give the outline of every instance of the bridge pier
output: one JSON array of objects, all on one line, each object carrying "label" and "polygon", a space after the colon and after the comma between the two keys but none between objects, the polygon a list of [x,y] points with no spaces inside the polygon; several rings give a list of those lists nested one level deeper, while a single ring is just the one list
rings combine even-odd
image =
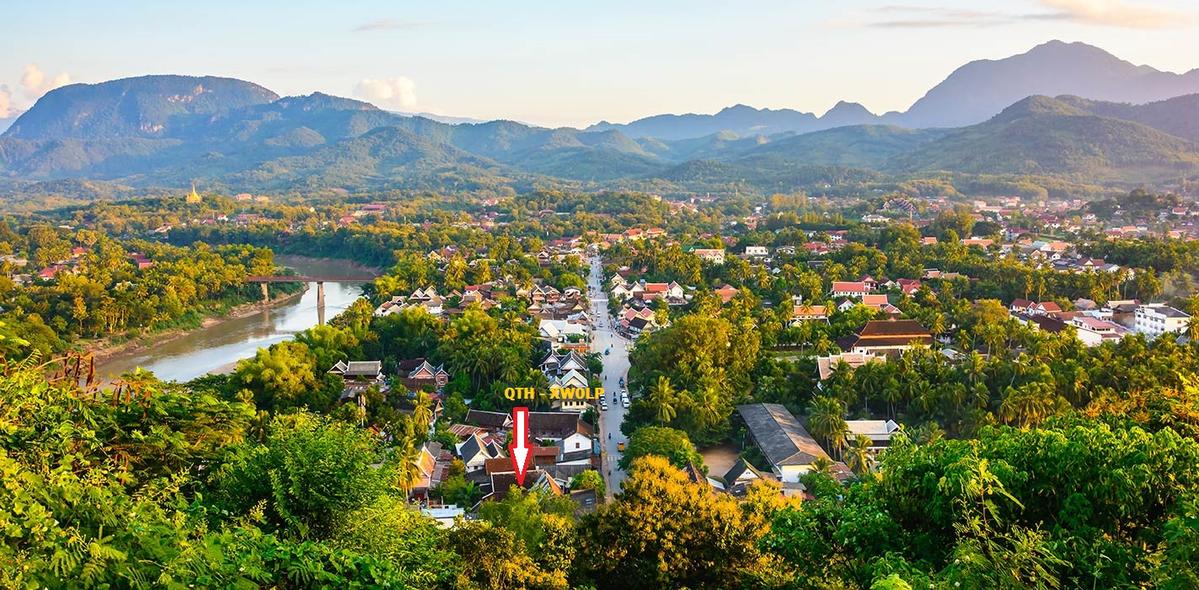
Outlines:
[{"label": "bridge pier", "polygon": [[259,283],[262,291],[262,301],[264,306],[270,306],[270,296],[267,284],[274,283],[303,283],[308,284],[315,283],[317,288],[317,299],[318,323],[324,325],[326,318],[325,307],[326,301],[324,283],[329,282],[340,283],[359,283],[371,281],[370,277],[362,277],[326,275],[315,276],[311,275],[282,275],[278,276],[266,275],[254,275],[246,277],[247,282]]},{"label": "bridge pier", "polygon": [[318,325],[325,325],[325,296],[324,281],[319,281],[316,283],[317,287],[317,303]]}]

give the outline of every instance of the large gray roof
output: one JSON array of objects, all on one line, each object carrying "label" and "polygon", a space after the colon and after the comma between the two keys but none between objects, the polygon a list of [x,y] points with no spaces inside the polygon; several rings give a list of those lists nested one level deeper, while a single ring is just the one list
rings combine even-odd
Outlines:
[{"label": "large gray roof", "polygon": [[761,403],[742,405],[737,408],[748,427],[753,438],[771,465],[809,465],[819,457],[829,458],[826,453],[809,433],[802,427],[794,416],[783,405],[776,404]]},{"label": "large gray roof", "polygon": [[340,362],[331,369],[330,372],[335,372],[347,377],[376,377],[381,373],[382,367],[381,361],[351,361],[344,363]]}]

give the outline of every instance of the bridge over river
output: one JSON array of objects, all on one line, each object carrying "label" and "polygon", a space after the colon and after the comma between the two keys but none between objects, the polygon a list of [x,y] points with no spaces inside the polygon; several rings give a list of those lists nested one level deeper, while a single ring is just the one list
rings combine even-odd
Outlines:
[{"label": "bridge over river", "polygon": [[269,306],[270,298],[268,285],[274,283],[315,283],[317,287],[316,305],[318,317],[318,324],[325,324],[325,283],[359,283],[372,281],[375,276],[367,274],[345,275],[341,276],[328,274],[307,275],[252,275],[246,277],[246,283],[257,283],[261,285],[264,306]]},{"label": "bridge over river", "polygon": [[[298,333],[315,325],[323,310],[329,319],[353,304],[361,295],[362,284],[371,281],[377,274],[375,270],[357,266],[350,260],[308,258],[280,255],[275,262],[292,270],[296,274],[246,277],[243,281],[263,284],[297,282],[320,283],[321,287],[264,307],[240,310],[239,314],[207,320],[202,327],[140,346],[129,346],[125,350],[97,357],[96,372],[102,379],[110,380],[137,367],[153,371],[162,379],[184,381],[209,373],[232,371],[240,359],[253,356],[258,349],[291,339]],[[322,294],[321,306],[317,306],[317,290]]]}]

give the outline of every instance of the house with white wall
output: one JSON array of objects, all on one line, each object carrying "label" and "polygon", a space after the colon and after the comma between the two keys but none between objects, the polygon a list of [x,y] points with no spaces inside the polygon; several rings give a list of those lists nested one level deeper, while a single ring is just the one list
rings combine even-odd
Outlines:
[{"label": "house with white wall", "polygon": [[1191,320],[1190,315],[1168,305],[1158,303],[1141,305],[1137,307],[1134,313],[1134,329],[1139,333],[1152,337],[1156,337],[1166,332],[1179,333],[1185,332]]}]

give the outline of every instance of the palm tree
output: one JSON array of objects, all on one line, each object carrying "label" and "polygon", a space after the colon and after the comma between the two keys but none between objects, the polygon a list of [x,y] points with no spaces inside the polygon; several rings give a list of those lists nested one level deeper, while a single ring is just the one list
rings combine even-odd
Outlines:
[{"label": "palm tree", "polygon": [[656,415],[659,422],[665,425],[674,420],[677,415],[677,409],[675,405],[678,399],[678,395],[671,383],[669,377],[660,374],[655,384],[651,389],[649,398],[656,409]]},{"label": "palm tree", "polygon": [[848,427],[844,419],[844,407],[840,401],[834,398],[821,396],[814,398],[809,407],[808,426],[812,434],[823,439],[830,448],[839,450],[844,444]]},{"label": "palm tree", "polygon": [[846,403],[847,405],[853,402],[859,388],[857,385],[856,371],[843,361],[838,361],[836,365],[832,367],[833,372],[830,378],[824,383],[827,394]]},{"label": "palm tree", "polygon": [[933,336],[938,337],[946,331],[945,324],[945,319],[943,314],[938,313],[933,315],[932,320],[929,325],[929,331]]},{"label": "palm tree", "polygon": [[945,431],[935,422],[929,421],[911,430],[910,440],[918,444],[930,444],[943,439],[945,435]]},{"label": "palm tree", "polygon": [[720,420],[723,397],[715,385],[707,385],[700,393],[696,408],[697,416],[704,425],[713,426]]},{"label": "palm tree", "polygon": [[1005,423],[1017,423],[1023,430],[1040,423],[1052,413],[1055,404],[1051,396],[1055,395],[1051,388],[1042,383],[1032,382],[1018,388],[1006,387],[1004,398],[999,406],[999,416]]},{"label": "palm tree", "polygon": [[976,350],[972,350],[968,356],[964,358],[962,367],[968,383],[972,386],[980,382],[985,375],[986,365],[986,359]]},{"label": "palm tree", "polygon": [[869,447],[873,444],[870,438],[862,434],[857,434],[848,448],[846,460],[848,467],[860,476],[864,474],[872,468],[874,463],[874,457]]},{"label": "palm tree", "polygon": [[896,405],[906,399],[907,393],[905,389],[899,385],[898,380],[892,377],[887,380],[883,390],[883,396],[888,405],[889,417],[893,419],[896,417]]},{"label": "palm tree", "polygon": [[834,451],[839,460],[843,458],[843,451],[848,443],[850,432],[846,423],[842,420],[839,427],[829,436],[828,441],[830,449]]},{"label": "palm tree", "polygon": [[824,456],[815,458],[812,464],[811,471],[813,473],[820,473],[826,475],[831,475],[831,470],[833,463],[828,457],[822,457]]},{"label": "palm tree", "polygon": [[869,405],[869,400],[878,396],[885,384],[888,369],[883,363],[876,363],[868,362],[855,370],[855,379],[858,383],[861,390],[863,407],[866,413],[870,414]]},{"label": "palm tree", "polygon": [[414,443],[413,439],[405,439],[395,449],[396,468],[395,473],[395,482],[404,492],[405,501],[410,496],[411,490],[419,480],[421,475],[418,468],[418,463],[420,456],[420,449]]},{"label": "palm tree", "polygon": [[433,404],[431,396],[427,393],[422,391],[417,394],[414,402],[415,404],[412,416],[417,428],[423,431],[427,431],[429,425],[433,418],[432,404]]},{"label": "palm tree", "polygon": [[1199,341],[1199,319],[1195,319],[1199,314],[1199,295],[1188,298],[1186,307],[1188,312],[1193,318],[1189,323],[1185,333],[1189,340],[1193,341]]},{"label": "palm tree", "polygon": [[926,415],[934,415],[941,402],[941,386],[935,386],[927,380],[919,380],[916,396],[914,400],[916,406],[920,408]]}]

